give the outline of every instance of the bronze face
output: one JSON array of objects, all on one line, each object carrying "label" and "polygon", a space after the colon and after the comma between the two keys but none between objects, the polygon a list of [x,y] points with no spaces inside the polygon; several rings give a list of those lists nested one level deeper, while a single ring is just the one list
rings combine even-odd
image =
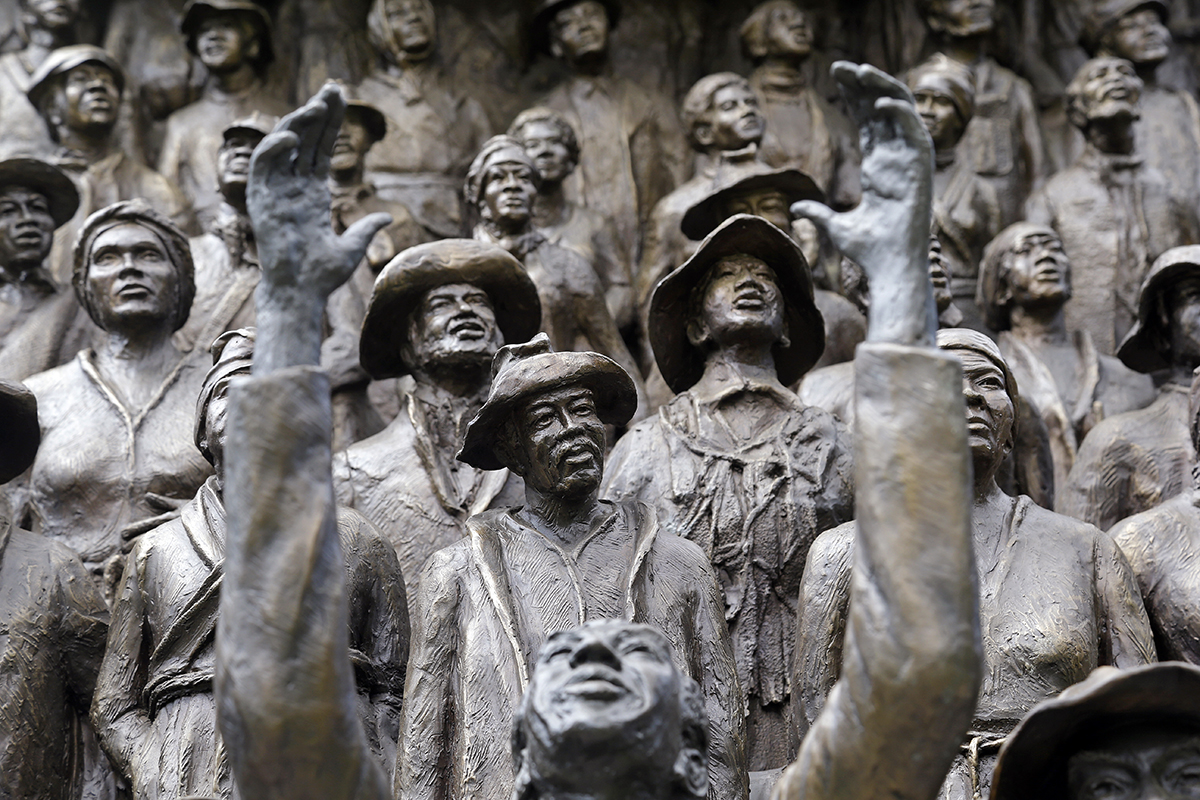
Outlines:
[{"label": "bronze face", "polygon": [[22,5],[34,16],[37,25],[48,30],[60,30],[72,26],[78,18],[80,7],[79,0],[27,0]]},{"label": "bronze face", "polygon": [[931,5],[930,26],[936,30],[950,36],[957,37],[975,36],[989,32],[994,25],[995,7],[995,0],[935,0]]},{"label": "bronze face", "polygon": [[128,325],[147,320],[169,320],[174,318],[179,294],[179,276],[162,243],[151,231],[140,225],[125,223],[104,231],[93,241],[87,271],[87,291],[102,321],[101,326],[107,330],[119,330]]},{"label": "bronze face", "polygon": [[603,4],[595,0],[583,0],[560,10],[555,16],[551,25],[551,46],[552,52],[573,62],[603,54],[607,51],[608,44],[609,22],[607,12]]},{"label": "bronze face", "polygon": [[435,13],[431,5],[425,0],[392,0],[386,6],[387,20],[393,36],[393,42],[397,52],[410,53],[419,53],[427,51],[432,45],[435,32]]},{"label": "bronze face", "polygon": [[981,354],[968,349],[956,349],[955,354],[961,359],[963,370],[963,389],[966,406],[968,439],[977,468],[993,468],[1012,449],[1012,431],[1014,419],[1014,404],[1007,391],[1003,372],[992,360]]},{"label": "bronze face", "polygon": [[754,341],[776,342],[784,338],[783,302],[774,272],[763,260],[747,255],[735,255],[723,259],[715,264],[708,274],[697,316],[693,321],[696,328],[697,343],[706,340],[717,349],[734,347]]},{"label": "bronze face", "polygon": [[1200,736],[1165,724],[1160,720],[1153,724],[1145,723],[1121,729],[1105,737],[1097,744],[1073,755],[1068,762],[1069,800],[1139,800],[1143,798],[1158,800],[1194,800],[1200,797]]},{"label": "bronze face", "polygon": [[1157,64],[1166,59],[1169,54],[1172,40],[1170,32],[1156,10],[1147,6],[1124,16],[1114,25],[1105,38],[1105,50],[1120,58],[1126,59],[1136,64]]},{"label": "bronze face", "polygon": [[1059,238],[1052,230],[1045,229],[1029,231],[1017,237],[1013,243],[1008,273],[1008,284],[1014,306],[1030,306],[1048,302],[1061,304],[1070,297],[1070,264]]},{"label": "bronze face", "polygon": [[717,90],[712,97],[710,112],[706,114],[710,141],[703,143],[724,151],[741,149],[761,139],[765,130],[765,120],[759,109],[759,100],[748,84],[734,83]]},{"label": "bronze face", "polygon": [[1123,59],[1103,58],[1092,61],[1083,79],[1081,100],[1082,108],[1088,120],[1107,119],[1125,115],[1136,115],[1142,86],[1132,65]]},{"label": "bronze face", "polygon": [[109,68],[94,62],[87,62],[70,70],[62,79],[65,120],[68,128],[75,130],[97,130],[105,133],[112,128],[116,122],[121,95],[116,78]]},{"label": "bronze face", "polygon": [[807,17],[801,10],[793,6],[785,6],[777,9],[771,14],[770,21],[766,28],[766,43],[768,55],[775,56],[801,58],[807,57],[811,53],[813,42],[813,33]]},{"label": "bronze face", "polygon": [[1170,287],[1167,302],[1169,310],[1168,328],[1170,345],[1175,363],[1194,364],[1200,363],[1200,276],[1190,276],[1180,280]]},{"label": "bronze face", "polygon": [[791,218],[786,196],[778,189],[764,188],[740,193],[730,198],[727,207],[727,215],[748,214],[763,218],[785,232],[790,230]]},{"label": "bronze face", "polygon": [[341,172],[355,169],[363,160],[367,152],[373,144],[370,134],[365,126],[359,121],[348,116],[343,121],[334,144],[331,159],[331,169],[337,172]]},{"label": "bronze face", "polygon": [[223,194],[229,195],[229,189],[238,188],[244,193],[246,183],[248,179],[250,159],[256,146],[264,138],[245,132],[234,132],[226,137],[217,155],[217,168],[219,184]]},{"label": "bronze face", "polygon": [[514,410],[518,441],[510,444],[523,450],[525,465],[524,479],[527,486],[541,493],[570,498],[586,496],[597,489],[602,478],[606,443],[604,427],[597,413],[593,394],[588,388],[575,384],[543,393],[530,398]]},{"label": "bronze face", "polygon": [[485,291],[471,284],[460,283],[442,285],[427,291],[410,318],[409,338],[406,347],[412,350],[404,355],[405,361],[417,368],[437,363],[471,361],[490,361],[503,342],[490,298]]},{"label": "bronze face", "polygon": [[947,309],[953,301],[953,296],[949,282],[949,274],[946,260],[943,254],[941,243],[937,236],[931,234],[929,245],[929,273],[936,306],[939,314]]},{"label": "bronze face", "polygon": [[937,150],[942,151],[953,148],[962,136],[966,123],[960,115],[953,99],[946,93],[931,85],[920,83],[913,89],[917,110],[931,137]]},{"label": "bronze face", "polygon": [[553,184],[562,182],[573,170],[575,165],[572,159],[570,151],[557,128],[549,122],[536,120],[523,125],[519,138],[526,152],[533,160],[544,181]]},{"label": "bronze face", "polygon": [[237,12],[211,14],[198,24],[195,40],[196,51],[205,67],[216,74],[235,71],[245,64],[255,61],[258,57],[261,46],[256,28]]},{"label": "bronze face", "polygon": [[55,225],[46,197],[38,192],[14,185],[0,190],[0,265],[15,271],[38,266],[45,260],[51,250]]},{"label": "bronze face", "polygon": [[484,187],[480,215],[501,226],[523,226],[531,218],[533,201],[537,191],[533,172],[527,164],[515,161],[498,161],[488,165],[483,177]]}]

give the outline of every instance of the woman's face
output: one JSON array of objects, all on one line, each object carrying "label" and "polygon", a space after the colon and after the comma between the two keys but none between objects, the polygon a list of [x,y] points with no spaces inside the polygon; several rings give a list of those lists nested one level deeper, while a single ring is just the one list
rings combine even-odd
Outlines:
[{"label": "woman's face", "polygon": [[87,292],[105,330],[114,330],[154,323],[170,325],[175,317],[179,300],[179,275],[162,242],[151,230],[135,223],[123,223],[107,230],[95,238],[89,256],[87,270]]}]

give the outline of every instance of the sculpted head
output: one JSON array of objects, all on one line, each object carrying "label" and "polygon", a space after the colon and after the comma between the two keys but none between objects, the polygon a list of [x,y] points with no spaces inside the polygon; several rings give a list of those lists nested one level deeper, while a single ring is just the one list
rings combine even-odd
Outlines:
[{"label": "sculpted head", "polygon": [[244,206],[251,157],[255,148],[272,130],[277,120],[257,112],[252,116],[237,120],[224,130],[222,143],[217,154],[218,188],[227,201],[240,208]]},{"label": "sculpted head", "polygon": [[529,224],[532,217],[533,203],[540,185],[540,175],[535,164],[519,141],[506,135],[494,136],[486,142],[468,170],[464,193],[481,220],[509,232],[522,230]]},{"label": "sculpted head", "polygon": [[940,348],[951,352],[961,360],[963,372],[963,390],[966,408],[968,439],[971,448],[977,483],[984,476],[991,478],[1013,448],[1015,441],[1015,421],[1019,398],[1016,381],[996,344],[983,334],[964,327],[938,330],[937,343]]},{"label": "sculpted head", "polygon": [[814,36],[811,20],[792,0],[767,0],[756,7],[747,18],[740,29],[741,48],[746,58],[756,65],[769,58],[801,61],[809,56],[812,51]]},{"label": "sculpted head", "polygon": [[575,2],[558,3],[547,25],[550,54],[573,64],[602,59],[607,55],[611,23],[608,7],[598,0],[575,0]]},{"label": "sculpted head", "polygon": [[1118,357],[1130,368],[1143,373],[1169,368],[1186,368],[1190,370],[1200,365],[1200,246],[1183,246],[1170,249],[1157,258],[1144,279],[1138,295],[1138,319],[1118,349]]},{"label": "sculpted head", "polygon": [[448,283],[425,290],[407,321],[408,335],[401,349],[401,357],[415,373],[435,372],[447,366],[483,366],[489,364],[503,342],[491,299],[484,289],[470,283]]},{"label": "sculpted head", "polygon": [[692,800],[706,797],[708,785],[708,725],[701,692],[695,681],[680,672],[673,661],[670,643],[657,628],[615,620],[598,620],[551,635],[541,650],[528,688],[514,720],[513,750],[516,779],[515,800],[536,800],[543,795],[610,796],[614,786],[628,787],[630,795]]},{"label": "sculpted head", "polygon": [[79,205],[78,193],[72,181],[56,167],[37,159],[20,158],[0,161],[0,267],[14,275],[41,266],[52,249],[54,231],[72,218]]},{"label": "sculpted head", "polygon": [[105,141],[116,126],[125,79],[124,73],[115,60],[104,51],[90,45],[72,45],[53,52],[32,76],[28,96],[45,120],[51,136],[60,143],[69,132],[93,140]]},{"label": "sculpted head", "polygon": [[936,306],[939,314],[945,312],[953,302],[953,295],[950,285],[948,265],[943,253],[940,240],[935,233],[931,233],[929,248],[929,273]]},{"label": "sculpted head", "polygon": [[72,282],[78,299],[98,326],[107,331],[118,332],[144,327],[158,328],[170,332],[178,330],[187,319],[195,293],[194,268],[188,238],[176,225],[154,210],[143,199],[114,204],[93,214],[86,221],[75,246]]},{"label": "sculpted head", "polygon": [[527,154],[533,161],[544,184],[559,185],[573,172],[579,162],[580,148],[575,130],[570,123],[562,114],[548,108],[537,107],[521,112],[513,122],[507,134],[521,143]]},{"label": "sculpted head", "polygon": [[1105,0],[1096,6],[1092,18],[1088,20],[1092,42],[1092,49],[1095,55],[1125,59],[1139,66],[1156,66],[1164,61],[1170,53],[1172,38],[1168,25],[1168,7],[1159,0]]},{"label": "sculpted head", "polygon": [[39,28],[61,34],[69,31],[78,19],[80,10],[80,0],[20,0],[21,19],[26,28]]},{"label": "sculpted head", "polygon": [[975,95],[975,77],[970,67],[939,53],[909,72],[908,83],[916,100],[916,107],[939,153],[952,151],[961,138],[974,113]]},{"label": "sculpted head", "polygon": [[434,7],[430,0],[375,0],[368,16],[368,35],[375,48],[395,63],[418,62],[428,59],[436,47],[436,15]]},{"label": "sculpted head", "polygon": [[386,136],[387,124],[385,116],[373,105],[353,100],[348,102],[345,115],[334,144],[331,160],[331,172],[336,179],[344,175],[358,176],[362,169],[369,150]]},{"label": "sculpted head", "polygon": [[995,21],[995,0],[918,0],[918,8],[928,26],[934,33],[953,38],[978,36],[991,32]]},{"label": "sculpted head", "polygon": [[235,73],[247,67],[261,72],[274,57],[270,19],[261,6],[249,0],[192,0],[186,8],[181,26],[188,48],[204,65],[207,70],[216,75]]},{"label": "sculpted head", "polygon": [[692,146],[702,152],[735,151],[760,142],[765,131],[766,122],[760,110],[757,96],[746,79],[733,73],[717,73],[702,78],[687,92],[682,107],[682,118]]},{"label": "sculpted head", "polygon": [[256,333],[253,327],[223,333],[210,346],[212,365],[205,377],[198,398],[194,434],[194,440],[201,453],[215,468],[219,481],[223,478],[224,453],[227,440],[227,397],[229,385],[234,377],[251,374]]},{"label": "sculpted head", "polygon": [[1012,309],[1017,308],[1060,308],[1071,296],[1070,263],[1057,233],[1047,226],[1021,221],[1007,228],[986,246],[980,268],[977,302],[983,310],[989,327],[997,331],[1010,330]]},{"label": "sculpted head", "polygon": [[1108,57],[1098,57],[1085,62],[1076,73],[1066,90],[1067,114],[1071,122],[1082,130],[1095,121],[1126,119],[1132,121],[1139,117],[1138,105],[1143,87],[1131,63],[1123,59]]},{"label": "sculpted head", "polygon": [[708,350],[728,349],[751,341],[764,343],[768,346],[787,341],[787,327],[784,315],[784,305],[774,269],[759,258],[746,254],[734,254],[715,262],[694,290],[687,326],[688,339],[695,347]]}]

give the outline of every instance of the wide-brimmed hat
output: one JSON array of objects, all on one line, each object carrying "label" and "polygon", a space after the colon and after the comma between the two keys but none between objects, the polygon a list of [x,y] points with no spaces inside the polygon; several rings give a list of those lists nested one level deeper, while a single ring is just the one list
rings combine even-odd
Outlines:
[{"label": "wide-brimmed hat", "polygon": [[591,390],[598,417],[604,424],[622,425],[629,421],[636,409],[637,395],[633,380],[624,369],[608,357],[592,352],[556,352],[551,349],[548,335],[540,333],[527,343],[502,347],[494,358],[490,392],[486,402],[469,424],[457,459],[480,469],[493,470],[507,466],[497,458],[494,447],[495,437],[519,402],[533,395],[578,384]]},{"label": "wide-brimmed hat", "polygon": [[693,240],[700,240],[717,228],[728,216],[725,210],[732,198],[738,195],[762,189],[776,189],[785,195],[788,205],[803,200],[816,200],[824,202],[825,195],[812,177],[795,169],[777,169],[756,160],[746,167],[724,170],[717,178],[708,194],[690,207],[683,216],[680,227],[685,236]]},{"label": "wide-brimmed hat", "polygon": [[34,461],[40,442],[40,430],[38,419],[36,397],[21,383],[0,379],[0,484],[6,483],[24,472]]},{"label": "wide-brimmed hat", "polygon": [[198,396],[194,432],[194,442],[203,455],[211,462],[213,457],[207,446],[207,412],[216,391],[233,377],[239,375],[249,375],[252,369],[254,349],[256,340],[256,329],[251,327],[224,332],[213,341],[209,349],[212,359],[212,365],[206,374]]},{"label": "wide-brimmed hat", "polygon": [[245,133],[257,136],[260,140],[271,133],[279,121],[278,117],[255,110],[249,115],[235,120],[226,127],[223,132],[223,138],[226,142],[234,133]]},{"label": "wide-brimmed hat", "polygon": [[347,100],[345,115],[345,120],[355,120],[365,128],[373,144],[385,138],[387,131],[387,124],[385,115],[375,105],[359,100]]},{"label": "wide-brimmed hat", "polygon": [[74,183],[57,167],[36,158],[15,158],[0,161],[0,188],[11,187],[20,187],[38,192],[46,198],[56,229],[72,219],[79,207],[79,195]]},{"label": "wide-brimmed hat", "polygon": [[1164,24],[1168,22],[1170,13],[1168,4],[1162,0],[1100,0],[1094,4],[1091,12],[1085,20],[1079,38],[1080,43],[1090,55],[1095,55],[1105,34],[1123,17],[1142,8],[1150,8],[1157,12]]},{"label": "wide-brimmed hat", "polygon": [[[549,52],[550,46],[549,26],[557,13],[562,9],[584,1],[585,0],[542,0],[534,14],[531,26],[531,41],[534,52]],[[619,0],[598,0],[606,9],[608,16],[610,30],[616,27],[621,15],[621,5]]]},{"label": "wide-brimmed hat", "polygon": [[113,73],[119,92],[123,92],[126,78],[124,70],[116,59],[105,50],[90,44],[78,44],[59,48],[51,52],[30,77],[29,87],[26,94],[34,108],[41,108],[41,101],[51,82],[54,78],[86,63],[97,63],[103,65]]},{"label": "wide-brimmed hat", "polygon": [[377,277],[362,329],[360,341],[360,363],[369,375],[377,380],[405,375],[411,370],[401,357],[402,346],[407,342],[409,316],[429,289],[449,284],[462,283],[477,286],[489,295],[498,326],[508,343],[524,342],[534,335],[541,327],[541,307],[536,288],[522,264],[507,251],[499,246],[468,239],[446,239],[407,248],[386,265]]},{"label": "wide-brimmed hat", "polygon": [[274,59],[272,27],[271,20],[265,9],[256,3],[248,0],[190,0],[184,10],[180,28],[185,37],[188,50],[198,56],[195,43],[195,37],[198,28],[203,20],[217,14],[234,13],[242,14],[252,21],[258,29],[260,50],[257,62],[260,66],[270,63]]},{"label": "wide-brimmed hat", "polygon": [[691,295],[713,265],[727,257],[742,254],[759,258],[774,270],[784,306],[788,332],[788,343],[778,342],[773,351],[779,382],[790,386],[817,363],[825,347],[824,321],[814,302],[812,280],[807,261],[795,242],[771,223],[756,216],[740,214],[727,219],[702,242],[692,257],[658,283],[650,300],[648,335],[656,362],[667,385],[676,393],[685,391],[697,382],[705,370],[706,354],[690,342],[687,335]]},{"label": "wide-brimmed hat", "polygon": [[1141,721],[1166,723],[1172,721],[1194,724],[1200,731],[1200,667],[1181,662],[1166,662],[1128,669],[1098,667],[1087,679],[1040,703],[1026,715],[1008,737],[1000,752],[993,775],[990,800],[1061,800],[1068,796],[1066,762],[1083,737],[1092,737],[1118,725]]},{"label": "wide-brimmed hat", "polygon": [[1149,373],[1170,367],[1168,333],[1162,330],[1157,309],[1159,296],[1178,281],[1187,276],[1200,276],[1200,245],[1189,245],[1170,249],[1158,257],[1152,265],[1139,290],[1137,320],[1119,346],[1117,355],[1126,366],[1138,372]]}]

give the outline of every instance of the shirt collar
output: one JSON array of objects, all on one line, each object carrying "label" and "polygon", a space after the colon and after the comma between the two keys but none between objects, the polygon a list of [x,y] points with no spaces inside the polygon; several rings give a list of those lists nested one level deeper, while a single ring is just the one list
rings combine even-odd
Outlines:
[{"label": "shirt collar", "polygon": [[688,390],[700,404],[714,405],[739,392],[758,392],[783,398],[787,402],[796,402],[796,396],[779,382],[775,370],[743,365],[735,365],[723,359],[718,359],[707,366],[702,378]]}]

